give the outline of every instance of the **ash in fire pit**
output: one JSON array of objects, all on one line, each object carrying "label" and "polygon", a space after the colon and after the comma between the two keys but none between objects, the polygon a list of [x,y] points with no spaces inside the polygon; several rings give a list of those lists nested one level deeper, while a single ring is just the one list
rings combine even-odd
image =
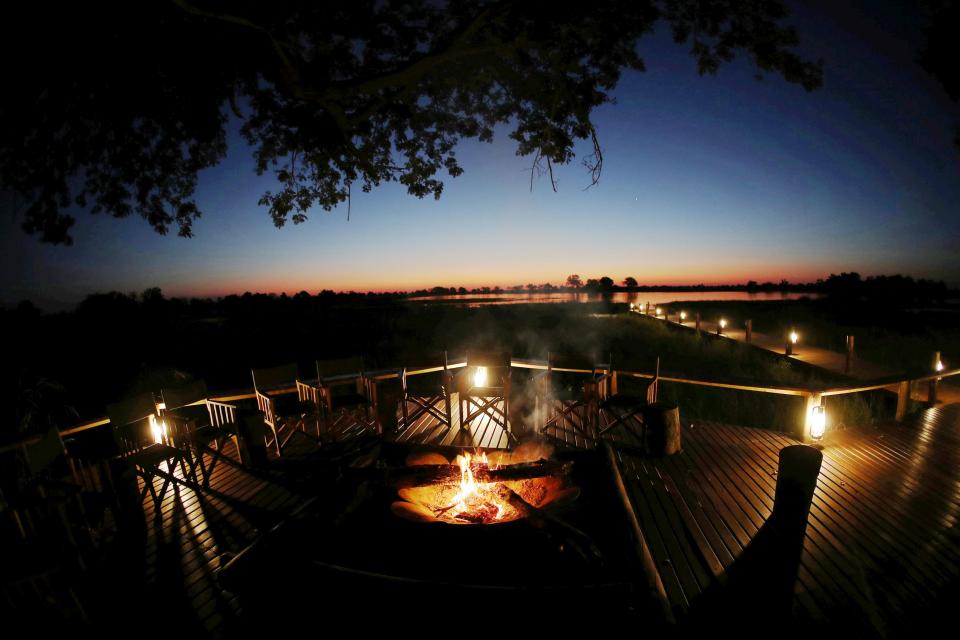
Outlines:
[{"label": "ash in fire pit", "polygon": [[527,443],[510,452],[467,452],[457,455],[453,461],[438,453],[411,454],[407,459],[408,474],[402,474],[397,478],[398,490],[399,499],[391,505],[392,513],[411,521],[455,524],[497,524],[521,519],[548,506],[556,506],[574,499],[580,491],[566,482],[570,465],[551,460],[552,449],[539,443]]}]

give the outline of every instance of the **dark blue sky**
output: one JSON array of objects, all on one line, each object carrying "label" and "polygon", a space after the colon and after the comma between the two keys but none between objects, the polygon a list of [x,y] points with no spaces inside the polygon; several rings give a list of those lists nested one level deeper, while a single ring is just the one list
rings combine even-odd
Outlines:
[{"label": "dark blue sky", "polygon": [[94,290],[132,291],[160,285],[168,295],[333,289],[409,289],[435,285],[460,286],[562,282],[566,275],[632,277],[646,283],[742,282],[748,280],[809,280],[846,269],[868,274],[898,272],[960,284],[960,263],[954,256],[960,233],[960,153],[951,143],[957,108],[914,61],[922,43],[919,19],[906,3],[855,2],[839,8],[823,2],[798,7],[792,20],[801,34],[803,54],[825,60],[825,86],[811,94],[772,75],[759,83],[748,60],[738,60],[711,77],[699,77],[685,49],[672,44],[664,27],[640,45],[649,71],[625,75],[615,93],[617,103],[600,108],[594,115],[606,156],[601,183],[584,192],[588,177],[578,162],[560,169],[558,194],[542,179],[529,189],[529,159],[517,157],[504,128],[492,145],[466,141],[457,151],[466,174],[448,181],[441,201],[417,200],[394,184],[355,196],[349,223],[345,211],[315,212],[307,224],[276,229],[256,199],[273,184],[271,176],[255,177],[249,149],[234,135],[228,160],[202,175],[197,199],[204,214],[192,239],[156,236],[141,219],[117,220],[79,214],[73,247],[48,247],[21,233],[11,214],[3,220],[1,300],[10,303],[28,296],[47,309],[72,304]]}]

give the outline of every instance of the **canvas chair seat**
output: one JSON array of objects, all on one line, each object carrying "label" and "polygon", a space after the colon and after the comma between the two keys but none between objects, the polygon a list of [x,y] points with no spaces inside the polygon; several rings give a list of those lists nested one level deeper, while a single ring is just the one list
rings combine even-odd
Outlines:
[{"label": "canvas chair seat", "polygon": [[428,374],[417,376],[410,376],[407,378],[406,389],[407,395],[422,397],[431,397],[441,395],[444,387],[444,382],[438,378],[438,374]]}]

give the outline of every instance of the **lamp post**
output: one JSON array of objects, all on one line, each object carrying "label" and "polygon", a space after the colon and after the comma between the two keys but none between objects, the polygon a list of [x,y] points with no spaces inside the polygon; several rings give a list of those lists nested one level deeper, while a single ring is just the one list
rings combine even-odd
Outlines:
[{"label": "lamp post", "polygon": [[813,407],[810,419],[810,435],[813,440],[818,441],[822,439],[824,435],[826,426],[826,417],[825,408],[821,403],[821,405]]},{"label": "lamp post", "polygon": [[[938,383],[941,378],[937,377],[930,380],[928,389],[928,403],[930,407],[934,407],[936,405],[937,397],[937,389]],[[935,372],[939,372],[943,370],[945,366],[941,358],[941,353],[938,351],[934,353],[933,362],[933,369]]]},{"label": "lamp post", "polygon": [[798,333],[794,330],[791,330],[787,337],[785,349],[785,354],[788,356],[794,355],[794,346],[797,344],[799,337]]}]

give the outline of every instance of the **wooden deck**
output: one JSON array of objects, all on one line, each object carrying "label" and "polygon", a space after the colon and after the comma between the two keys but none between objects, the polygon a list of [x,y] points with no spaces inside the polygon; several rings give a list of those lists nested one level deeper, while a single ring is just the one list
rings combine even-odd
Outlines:
[{"label": "wooden deck", "polygon": [[[906,630],[957,588],[960,576],[960,404],[926,411],[912,423],[832,432],[825,438],[823,466],[810,517],[794,598],[794,614],[797,624],[860,636],[887,636]],[[777,432],[706,422],[684,425],[684,452],[667,459],[651,460],[623,452],[621,458],[645,530],[672,605],[680,620],[696,615],[696,601],[734,565],[768,517],[772,507],[779,449],[796,442]],[[182,486],[168,493],[157,517],[150,497],[145,501],[146,524],[138,563],[128,558],[130,573],[141,571],[136,599],[145,612],[151,604],[183,621],[176,628],[217,637],[234,633],[242,622],[243,603],[217,586],[216,570],[264,531],[307,502],[322,484],[310,475],[311,461],[321,452],[309,438],[294,437],[283,460],[274,460],[268,472],[254,473],[234,465],[219,463],[209,491],[197,492]],[[454,443],[455,435],[422,423],[399,434],[400,440]],[[505,434],[478,423],[469,435],[473,444],[505,446]]]},{"label": "wooden deck", "polygon": [[[465,428],[460,427],[460,405],[458,393],[453,393],[451,410],[453,427],[449,428],[427,412],[408,426],[402,427],[393,438],[398,442],[439,444],[445,446],[453,446],[491,448],[507,448],[511,442],[507,431],[487,413],[476,418]],[[502,410],[502,403],[499,403],[498,410]]]}]

